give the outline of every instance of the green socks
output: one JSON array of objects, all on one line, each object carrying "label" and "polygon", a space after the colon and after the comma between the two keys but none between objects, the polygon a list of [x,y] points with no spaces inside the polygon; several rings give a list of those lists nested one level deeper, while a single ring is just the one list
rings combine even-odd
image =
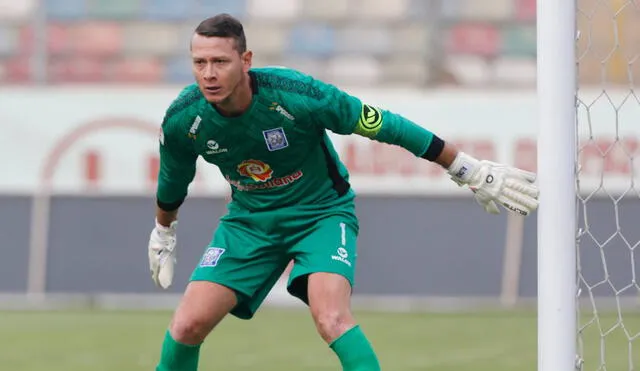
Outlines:
[{"label": "green socks", "polygon": [[[355,326],[343,334],[331,343],[330,347],[337,355],[342,365],[344,371],[380,371],[381,369],[375,353],[366,337],[359,326]],[[198,367],[200,345],[188,345],[180,343],[174,340],[167,330],[162,348],[161,359],[155,371],[196,371]]]},{"label": "green socks", "polygon": [[347,331],[335,340],[328,346],[336,353],[340,361],[344,371],[380,371],[381,369],[376,355],[369,342],[359,326],[355,326]]},{"label": "green socks", "polygon": [[200,345],[188,345],[180,343],[174,340],[167,329],[163,343],[160,362],[155,371],[196,371],[198,367]]}]

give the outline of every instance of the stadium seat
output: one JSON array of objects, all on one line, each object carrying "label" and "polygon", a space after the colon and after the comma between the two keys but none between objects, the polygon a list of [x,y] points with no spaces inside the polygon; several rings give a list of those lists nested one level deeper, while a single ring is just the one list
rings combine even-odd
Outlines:
[{"label": "stadium seat", "polygon": [[513,0],[494,0],[488,1],[466,0],[460,10],[462,12],[458,15],[463,19],[469,21],[500,21],[507,20],[513,14]]},{"label": "stadium seat", "polygon": [[177,56],[166,60],[165,65],[166,67],[164,73],[163,81],[167,83],[185,84],[189,84],[195,82],[194,77],[192,73],[191,63],[190,58],[186,55],[182,56]]},{"label": "stadium seat", "polygon": [[47,48],[48,52],[52,55],[66,54],[71,52],[73,47],[72,32],[70,32],[68,25],[63,23],[49,23],[47,29]]},{"label": "stadium seat", "polygon": [[0,56],[6,56],[13,55],[17,54],[18,50],[19,35],[17,27],[7,26],[3,26],[0,23]]},{"label": "stadium seat", "polygon": [[336,51],[343,54],[381,55],[389,53],[393,43],[399,43],[403,41],[399,40],[392,40],[387,27],[381,26],[374,23],[369,25],[355,26],[350,25],[343,29],[337,30],[336,41]]},{"label": "stadium seat", "polygon": [[341,20],[346,18],[349,14],[349,2],[342,0],[325,0],[321,1],[315,0],[302,0],[302,12],[305,19],[329,21],[327,20]]},{"label": "stadium seat", "polygon": [[126,58],[118,59],[111,63],[108,69],[109,71],[107,77],[111,82],[134,83],[156,83],[160,82],[164,74],[164,65],[157,59],[146,57],[134,57],[132,58]]},{"label": "stadium seat", "polygon": [[247,13],[247,7],[246,0],[194,0],[191,17],[197,22],[220,13],[227,13],[243,20]]},{"label": "stadium seat", "polygon": [[409,53],[415,55],[429,55],[432,50],[430,33],[428,28],[430,26],[419,23],[403,23],[403,24],[393,29],[391,38],[392,42],[390,48],[390,53]]},{"label": "stadium seat", "polygon": [[423,86],[426,82],[429,76],[429,69],[428,60],[425,58],[417,58],[414,56],[407,56],[400,54],[382,63],[382,75],[381,79],[388,85],[399,85],[419,87]]},{"label": "stadium seat", "polygon": [[191,13],[194,6],[193,1],[159,0],[142,0],[141,9],[141,19],[155,21],[178,20],[187,20],[191,18]]},{"label": "stadium seat", "polygon": [[521,21],[534,21],[536,17],[536,0],[515,0],[514,9],[514,15],[516,20]]},{"label": "stadium seat", "polygon": [[[122,30],[120,24],[113,22],[86,22],[71,26],[69,31],[71,36],[73,51],[82,55],[99,55],[104,56],[113,55],[119,52],[122,46]],[[101,40],[98,42],[95,40]]]},{"label": "stadium seat", "polygon": [[245,22],[244,25],[245,34],[247,39],[248,47],[257,54],[264,55],[278,55],[282,53],[285,47],[287,31],[278,23],[274,22]]},{"label": "stadium seat", "polygon": [[395,0],[391,1],[387,0],[352,0],[352,17],[361,20],[377,21],[386,20],[399,20],[404,18],[409,11],[408,5],[408,0]]},{"label": "stadium seat", "polygon": [[[406,18],[410,20],[421,20],[425,22],[432,19],[436,19],[439,15],[436,11],[438,10],[439,4],[439,0],[410,0],[407,9],[407,13]],[[445,2],[455,1],[453,0],[449,0]]]},{"label": "stadium seat", "polygon": [[35,39],[33,31],[30,25],[22,25],[18,30],[18,43],[16,51],[18,55],[30,55],[34,49]]},{"label": "stadium seat", "polygon": [[471,23],[467,24],[460,24],[456,25],[447,32],[447,48],[450,53],[461,54],[470,54],[488,57],[496,55],[499,49],[500,41],[500,36],[499,32],[494,25],[487,23]]},{"label": "stadium seat", "polygon": [[381,69],[380,64],[376,59],[365,56],[337,56],[329,61],[327,67],[327,79],[332,83],[343,86],[373,86],[380,82],[381,76]]},{"label": "stadium seat", "polygon": [[177,25],[169,23],[160,23],[137,22],[124,25],[123,30],[123,53],[130,55],[170,55],[177,52],[178,49],[183,50],[187,40],[180,40],[180,29]]},{"label": "stadium seat", "polygon": [[4,85],[3,84],[8,82],[7,79],[8,74],[6,64],[7,63],[4,59],[0,58],[0,86]]},{"label": "stadium seat", "polygon": [[76,20],[85,18],[87,13],[86,4],[86,0],[43,0],[43,6],[45,7],[47,16],[50,20],[56,21],[63,20]]},{"label": "stadium seat", "polygon": [[456,82],[456,85],[469,86],[480,86],[487,83],[488,77],[491,73],[490,65],[485,58],[478,56],[464,55],[452,56],[448,56],[446,63],[447,70]]},{"label": "stadium seat", "polygon": [[5,60],[4,65],[4,80],[11,83],[24,83],[30,81],[31,77],[30,62],[28,57],[13,57]]},{"label": "stadium seat", "polygon": [[248,0],[247,7],[248,14],[251,18],[256,19],[266,18],[269,19],[279,19],[283,20],[288,19],[294,19],[299,16],[301,9],[301,5],[299,0]]},{"label": "stadium seat", "polygon": [[0,0],[0,21],[18,21],[28,19],[31,15],[35,9],[35,0]]},{"label": "stadium seat", "polygon": [[517,25],[515,26],[509,26],[503,30],[501,40],[502,38],[501,54],[507,56],[527,56],[533,59],[536,55],[536,51],[537,47],[536,42],[536,30],[535,25],[531,26],[521,26]]},{"label": "stadium seat", "polygon": [[52,58],[49,62],[49,81],[53,83],[95,83],[105,81],[106,71],[106,67],[103,60],[99,58],[83,57],[64,57],[60,58]]},{"label": "stadium seat", "polygon": [[[451,20],[460,21],[462,17],[462,10],[465,4],[465,0],[446,0],[439,3],[440,11],[440,16],[442,20],[450,21]],[[421,1],[417,0],[415,1]]]},{"label": "stadium seat", "polygon": [[496,59],[493,63],[493,75],[495,83],[499,85],[516,86],[535,86],[536,80],[536,60],[532,58],[514,57],[515,58],[505,57]]},{"label": "stadium seat", "polygon": [[295,26],[289,33],[286,51],[293,54],[302,55],[325,56],[333,54],[335,47],[335,33],[334,29],[327,25],[323,24],[316,24],[307,22]]},{"label": "stadium seat", "polygon": [[87,8],[88,16],[92,18],[102,19],[117,20],[132,19],[138,15],[141,7],[140,0],[87,0]]}]

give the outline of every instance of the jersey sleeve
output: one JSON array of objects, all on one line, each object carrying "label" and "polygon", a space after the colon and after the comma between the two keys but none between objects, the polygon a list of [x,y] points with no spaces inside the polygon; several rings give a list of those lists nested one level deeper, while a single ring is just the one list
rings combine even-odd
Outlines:
[{"label": "jersey sleeve", "polygon": [[189,184],[193,181],[195,175],[197,156],[189,139],[186,133],[179,129],[185,127],[183,122],[185,118],[178,115],[164,118],[161,128],[159,148],[160,158],[160,163],[156,195],[158,206],[163,209],[169,211],[177,209],[182,203],[187,196]]},{"label": "jersey sleeve", "polygon": [[343,135],[356,134],[370,139],[389,144],[401,146],[417,156],[423,156],[429,148],[435,136],[432,132],[398,114],[363,103],[360,99],[345,92],[334,86],[314,79],[313,83],[321,93],[321,103],[315,111],[314,115],[324,128]]}]

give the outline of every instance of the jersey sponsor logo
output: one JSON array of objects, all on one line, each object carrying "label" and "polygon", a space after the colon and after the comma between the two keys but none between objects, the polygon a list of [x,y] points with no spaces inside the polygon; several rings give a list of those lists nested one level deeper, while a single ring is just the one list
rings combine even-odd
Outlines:
[{"label": "jersey sponsor logo", "polygon": [[263,135],[269,151],[274,151],[282,149],[288,147],[288,143],[283,127],[278,127],[280,128],[276,128],[263,131]]},{"label": "jersey sponsor logo", "polygon": [[207,146],[207,150],[205,153],[210,155],[213,154],[225,153],[228,152],[228,148],[220,148],[220,147],[219,143],[212,139],[207,141],[206,146]]},{"label": "jersey sponsor logo", "polygon": [[271,110],[273,110],[279,113],[288,119],[292,121],[295,121],[295,117],[292,115],[287,111],[279,104],[277,102],[273,102],[269,108]]},{"label": "jersey sponsor logo", "polygon": [[377,108],[363,103],[362,109],[355,132],[358,134],[368,137],[373,138],[381,129],[383,120],[381,111]]},{"label": "jersey sponsor logo", "polygon": [[200,263],[200,267],[215,267],[217,264],[221,256],[226,250],[225,248],[210,247],[204,253]]},{"label": "jersey sponsor logo", "polygon": [[258,160],[247,160],[239,164],[237,168],[239,174],[248,177],[259,183],[253,184],[243,184],[239,181],[233,180],[227,175],[226,180],[240,191],[250,191],[254,190],[278,188],[291,184],[303,177],[303,173],[300,169],[291,174],[281,177],[272,179],[273,169],[267,164]]},{"label": "jersey sponsor logo", "polygon": [[257,160],[249,159],[244,161],[237,166],[237,170],[239,173],[241,175],[252,178],[254,181],[265,182],[270,179],[271,179],[273,172],[272,168],[267,164],[261,161]]},{"label": "jersey sponsor logo", "polygon": [[202,119],[201,118],[200,116],[196,116],[196,117],[189,130],[188,137],[194,139],[196,139],[198,130]]}]

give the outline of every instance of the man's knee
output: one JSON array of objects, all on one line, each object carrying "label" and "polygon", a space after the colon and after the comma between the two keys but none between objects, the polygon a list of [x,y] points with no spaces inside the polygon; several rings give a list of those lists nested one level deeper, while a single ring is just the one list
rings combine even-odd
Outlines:
[{"label": "man's knee", "polygon": [[313,315],[316,326],[319,333],[326,342],[329,343],[337,338],[356,324],[351,313],[348,309],[330,308],[326,308],[313,311]]},{"label": "man's knee", "polygon": [[202,343],[211,330],[223,319],[236,304],[237,300],[234,292],[226,287],[211,282],[201,281],[197,281],[189,284],[170,324],[169,330],[173,339],[181,343],[186,344],[193,345]]},{"label": "man's knee", "polygon": [[206,319],[193,317],[177,316],[171,322],[169,330],[173,339],[181,343],[194,345],[197,344],[202,343],[212,328]]}]

